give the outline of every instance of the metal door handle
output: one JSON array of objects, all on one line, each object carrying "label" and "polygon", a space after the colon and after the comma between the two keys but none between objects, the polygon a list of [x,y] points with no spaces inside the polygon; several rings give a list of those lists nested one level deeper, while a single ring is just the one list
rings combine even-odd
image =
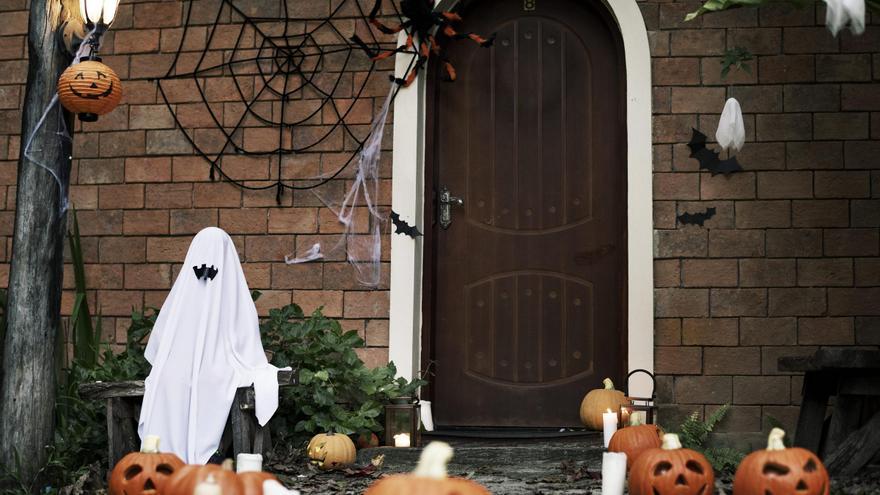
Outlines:
[{"label": "metal door handle", "polygon": [[451,225],[452,221],[451,206],[454,205],[460,207],[464,205],[463,199],[458,197],[452,196],[446,185],[441,186],[438,198],[439,208],[439,221],[440,225],[443,229],[447,229]]}]

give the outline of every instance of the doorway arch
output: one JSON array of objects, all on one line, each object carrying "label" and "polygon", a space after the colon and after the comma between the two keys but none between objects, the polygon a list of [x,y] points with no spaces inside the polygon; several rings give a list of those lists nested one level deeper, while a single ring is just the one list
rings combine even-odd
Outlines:
[{"label": "doorway arch", "polygon": [[[626,297],[628,338],[627,347],[627,365],[630,370],[638,368],[653,370],[653,248],[651,106],[651,60],[646,27],[636,0],[605,0],[604,4],[616,23],[623,45],[625,72],[627,175],[627,280]],[[422,367],[420,362],[422,331],[424,238],[391,235],[389,359],[396,364],[400,375],[411,379]],[[400,92],[395,102],[393,132],[392,181],[392,208],[405,220],[425,228],[425,173],[426,88],[424,75],[420,74],[410,87]],[[650,381],[646,379],[631,383],[630,393],[642,396],[650,392]],[[397,56],[396,69],[399,76],[407,70],[410,55],[401,54]],[[436,8],[445,10],[453,6],[457,0],[444,0]]]}]

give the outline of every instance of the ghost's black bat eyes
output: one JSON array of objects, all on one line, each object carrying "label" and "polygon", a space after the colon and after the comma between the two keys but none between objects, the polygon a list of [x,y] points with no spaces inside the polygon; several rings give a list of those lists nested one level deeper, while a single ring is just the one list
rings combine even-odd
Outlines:
[{"label": "ghost's black bat eyes", "polygon": [[206,264],[202,264],[201,267],[195,266],[192,267],[195,273],[196,279],[204,279],[202,278],[213,280],[219,271],[214,266],[206,267]]}]

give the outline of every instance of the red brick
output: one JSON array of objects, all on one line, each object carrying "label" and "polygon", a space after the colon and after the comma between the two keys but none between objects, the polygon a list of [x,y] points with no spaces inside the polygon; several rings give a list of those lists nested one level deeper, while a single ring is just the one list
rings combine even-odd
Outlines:
[{"label": "red brick", "polygon": [[702,289],[655,289],[655,312],[657,317],[683,317],[692,316],[697,317],[704,316],[708,316],[708,290]]},{"label": "red brick", "polygon": [[702,350],[698,347],[656,347],[654,351],[654,362],[655,372],[659,374],[683,375],[694,374],[700,374],[702,370]]},{"label": "red brick", "polygon": [[136,237],[105,237],[100,239],[99,250],[99,258],[101,263],[141,263],[146,260],[145,253],[145,249],[146,243],[144,238]]},{"label": "red brick", "polygon": [[701,55],[721,55],[725,47],[725,31],[720,29],[707,29],[695,30],[679,30],[671,32],[671,51],[673,55],[678,56]]},{"label": "red brick", "polygon": [[814,125],[813,134],[814,139],[821,140],[832,140],[836,139],[847,140],[867,139],[869,126],[869,113],[818,113],[814,115],[813,121]]},{"label": "red brick", "polygon": [[682,320],[681,331],[681,343],[685,345],[738,346],[738,322],[737,318],[686,318]]},{"label": "red brick", "polygon": [[359,357],[367,368],[375,368],[384,366],[389,362],[388,352],[389,352],[387,348],[357,348],[355,350]]},{"label": "red brick", "polygon": [[193,185],[193,190],[194,206],[199,208],[212,207],[240,207],[241,203],[241,189],[232,183],[226,182],[216,182],[212,183],[198,183]]},{"label": "red brick", "polygon": [[782,43],[782,29],[765,28],[755,29],[732,29],[728,30],[728,46],[744,47],[751,53],[755,55],[772,55],[781,53]]},{"label": "red brick", "polygon": [[660,258],[668,258],[684,256],[705,256],[707,251],[707,236],[704,230],[697,228],[686,228],[677,230],[661,230],[655,231],[655,236],[656,256]]},{"label": "red brick", "polygon": [[880,168],[880,163],[877,159],[880,154],[880,142],[872,141],[865,141],[861,142],[847,142],[845,148],[845,167],[849,169],[873,169]]},{"label": "red brick", "polygon": [[709,109],[723,108],[726,97],[726,93],[725,88],[719,87],[673,87],[671,90],[671,109],[672,113],[701,113]]},{"label": "red brick", "polygon": [[684,287],[732,287],[737,285],[738,281],[737,261],[733,259],[689,259],[682,262],[682,282]]},{"label": "red brick", "polygon": [[771,288],[769,291],[769,316],[814,316],[826,314],[826,296],[825,289],[819,288]]},{"label": "red brick", "polygon": [[283,261],[285,256],[294,251],[294,240],[292,236],[284,235],[262,235],[260,236],[247,236],[245,244],[246,247],[244,252],[245,256],[248,261]]},{"label": "red brick", "polygon": [[780,318],[740,318],[740,345],[792,345],[796,343],[797,322],[795,317],[784,317]]},{"label": "red brick", "polygon": [[824,254],[827,256],[875,256],[880,254],[880,232],[876,229],[827,229],[824,233]]},{"label": "red brick", "polygon": [[147,184],[145,191],[145,207],[150,208],[188,208],[192,206],[193,187],[192,184]]},{"label": "red brick", "polygon": [[854,227],[880,227],[880,200],[856,200],[851,202],[851,225]]},{"label": "red brick", "polygon": [[243,263],[242,267],[248,286],[251,290],[258,289],[262,290],[272,288],[271,279],[271,264],[267,263]]},{"label": "red brick", "polygon": [[810,54],[836,52],[839,50],[839,44],[837,39],[824,27],[792,27],[784,29],[784,49],[785,53],[800,54],[806,53]]},{"label": "red brick", "polygon": [[675,378],[675,387],[674,392],[677,404],[722,404],[729,403],[732,398],[732,378],[728,376],[684,376]]},{"label": "red brick", "polygon": [[815,65],[814,55],[785,55],[781,56],[775,55],[773,56],[762,56],[758,57],[758,72],[760,75],[760,82],[763,84],[784,83],[801,82],[810,82],[814,81]]},{"label": "red brick", "polygon": [[854,345],[854,322],[852,318],[837,318],[803,318],[799,319],[798,333],[798,343],[802,345]]},{"label": "red brick", "polygon": [[[100,157],[121,157],[136,156],[144,154],[145,148],[145,137],[143,131],[137,130],[133,131],[105,132],[100,134]],[[121,171],[125,169],[122,168],[122,158],[119,161]]]},{"label": "red brick", "polygon": [[218,213],[216,209],[194,209],[190,210],[170,210],[170,233],[175,235],[184,234],[194,234],[206,227],[218,225]]},{"label": "red brick", "polygon": [[124,161],[120,159],[84,159],[78,161],[79,165],[77,172],[77,182],[81,184],[110,184],[122,182],[124,177]]},{"label": "red brick", "polygon": [[220,217],[219,227],[231,234],[258,234],[267,232],[267,224],[268,214],[266,209],[260,208],[232,209],[219,209]]},{"label": "red brick", "polygon": [[336,287],[330,287],[323,283],[324,263],[313,263],[293,264],[289,265],[281,263],[273,263],[271,271],[271,284],[273,288],[280,289],[339,289]]},{"label": "red brick", "polygon": [[116,185],[103,185],[99,187],[99,208],[104,209],[129,209],[142,208],[144,204],[144,189],[143,185],[137,184],[118,184]]},{"label": "red brick", "polygon": [[810,172],[782,172],[769,171],[757,173],[757,185],[758,197],[763,199],[811,198],[813,194],[813,174]]},{"label": "red brick", "polygon": [[653,117],[653,143],[674,143],[687,142],[690,138],[692,134],[692,130],[696,125],[696,118],[692,115],[658,115]]},{"label": "red brick", "polygon": [[790,378],[782,376],[777,377],[773,376],[737,376],[733,378],[733,404],[788,404],[790,400]]},{"label": "red brick", "polygon": [[759,347],[706,347],[704,350],[704,373],[707,375],[755,375],[761,373],[761,351]]},{"label": "red brick", "polygon": [[877,95],[880,93],[880,83],[872,84],[843,84],[841,90],[841,105],[843,110],[853,110],[857,111],[876,110],[880,110],[880,96]]},{"label": "red brick", "polygon": [[816,76],[818,81],[838,82],[869,81],[871,78],[871,62],[870,55],[866,53],[864,54],[841,54],[819,55],[816,58]]},{"label": "red brick", "polygon": [[792,223],[794,227],[843,227],[849,225],[849,219],[848,202],[845,200],[796,200],[792,202]]},{"label": "red brick", "polygon": [[294,290],[292,297],[293,302],[301,306],[307,315],[318,309],[319,307],[323,307],[322,311],[325,316],[337,318],[343,316],[343,292],[339,291],[333,291],[319,290],[315,291],[305,290]]},{"label": "red brick", "polygon": [[755,197],[755,174],[750,172],[742,172],[728,175],[718,174],[713,176],[709,173],[700,174],[700,195],[701,199],[748,199]]},{"label": "red brick", "polygon": [[786,112],[809,112],[816,111],[823,112],[840,110],[840,90],[838,85],[826,84],[801,84],[797,85],[786,85],[784,89],[784,107]]},{"label": "red brick", "polygon": [[124,164],[124,174],[125,182],[168,182],[171,178],[171,161],[167,158],[126,158]]},{"label": "red brick", "polygon": [[130,210],[124,212],[123,231],[125,235],[156,235],[167,234],[169,230],[169,215],[167,210]]},{"label": "red brick", "polygon": [[152,237],[147,239],[147,261],[152,262],[180,262],[184,259],[192,239],[188,237]]},{"label": "red brick", "polygon": [[95,209],[98,207],[98,186],[85,186],[71,185],[69,192],[69,200],[71,205],[78,210]]},{"label": "red brick", "polygon": [[659,173],[654,175],[654,199],[662,200],[665,199],[700,199],[700,175],[692,173]]},{"label": "red brick", "polygon": [[737,228],[756,228],[779,227],[788,227],[791,223],[791,204],[787,201],[738,201],[736,204],[736,224]]},{"label": "red brick", "polygon": [[[813,355],[819,348],[814,346],[794,345],[780,347],[774,346],[766,346],[762,348],[762,373],[765,375],[792,375],[791,372],[779,370],[778,362],[780,357],[796,356],[801,357],[807,357]],[[797,393],[800,394],[800,389]]]},{"label": "red brick", "polygon": [[127,291],[111,290],[113,291],[100,290],[98,294],[97,304],[102,314],[106,316],[130,316],[133,309],[141,309],[143,306],[143,291]]},{"label": "red brick", "polygon": [[125,265],[125,285],[126,289],[170,289],[172,280],[171,277],[171,266],[167,264],[145,264],[141,265]]},{"label": "red brick", "polygon": [[787,113],[785,114],[760,114],[756,116],[757,138],[758,141],[788,141],[809,140],[813,137],[812,122],[811,114],[797,113]]},{"label": "red brick", "polygon": [[736,98],[740,103],[744,113],[760,113],[783,112],[783,89],[779,86],[735,86],[730,89],[730,97]]},{"label": "red brick", "polygon": [[751,230],[712,230],[709,235],[709,257],[750,257],[763,256],[765,251],[765,234],[763,231]]},{"label": "red brick", "polygon": [[129,127],[132,129],[173,129],[176,125],[172,115],[166,105],[132,105],[130,108],[130,114]]},{"label": "red brick", "polygon": [[150,29],[146,30],[113,30],[114,37],[113,42],[114,53],[118,54],[135,53],[146,53],[158,51],[159,45],[159,30],[155,29]]},{"label": "red brick", "polygon": [[851,286],[853,283],[853,264],[852,260],[847,258],[837,259],[830,258],[828,259],[799,259],[797,263],[798,279],[798,285],[818,287],[827,286]]},{"label": "red brick", "polygon": [[264,316],[268,314],[269,310],[279,308],[291,304],[291,291],[287,290],[280,291],[276,290],[263,290],[261,297],[255,302],[259,315]]},{"label": "red brick", "polygon": [[349,318],[379,318],[387,316],[389,307],[389,293],[385,291],[350,291],[345,293],[344,310],[345,316]]},{"label": "red brick", "polygon": [[740,284],[743,287],[782,287],[795,285],[796,274],[795,265],[795,261],[791,259],[766,259],[759,258],[755,259],[745,259],[739,260]]},{"label": "red brick", "polygon": [[854,260],[855,264],[855,286],[880,286],[880,258],[858,258]]},{"label": "red brick", "polygon": [[676,346],[682,344],[681,320],[677,318],[665,318],[663,319],[655,319],[654,326],[654,344],[658,346]]},{"label": "red brick", "polygon": [[792,229],[788,230],[771,230],[767,232],[767,257],[791,257],[820,256],[822,252],[822,234],[820,230],[810,229]]},{"label": "red brick", "polygon": [[389,321],[387,320],[373,319],[366,322],[366,344],[369,346],[388,346],[389,342]]},{"label": "red brick", "polygon": [[767,310],[767,293],[766,289],[711,289],[711,316],[716,317],[747,316],[762,316],[766,314]]},{"label": "red brick", "polygon": [[158,3],[136,3],[134,6],[134,27],[140,28],[159,27],[172,27],[179,26],[181,22],[181,4],[174,2],[160,2]]},{"label": "red brick", "polygon": [[870,196],[870,176],[869,172],[816,172],[815,178],[816,182],[816,197],[833,198],[858,198]]},{"label": "red brick", "polygon": [[834,315],[877,316],[880,315],[880,288],[828,288],[828,315]]},{"label": "red brick", "polygon": [[855,327],[856,343],[860,345],[880,345],[880,318],[874,317],[857,317],[855,323]]},{"label": "red brick", "polygon": [[680,272],[681,262],[677,259],[667,259],[663,260],[654,260],[654,287],[677,287],[681,285],[681,279]]}]

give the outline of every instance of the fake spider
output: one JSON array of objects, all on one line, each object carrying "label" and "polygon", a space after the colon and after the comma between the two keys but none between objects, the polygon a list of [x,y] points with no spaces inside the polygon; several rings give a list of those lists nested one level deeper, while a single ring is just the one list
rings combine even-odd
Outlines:
[{"label": "fake spider", "polygon": [[432,55],[440,58],[445,71],[446,80],[453,82],[456,78],[456,72],[454,67],[444,55],[434,33],[438,32],[451,39],[471,39],[482,47],[490,47],[494,40],[494,34],[487,38],[474,33],[459,33],[451,24],[463,20],[457,13],[434,10],[434,0],[400,0],[400,10],[404,21],[390,28],[376,18],[381,7],[382,0],[377,0],[369,15],[369,22],[384,34],[395,34],[403,30],[407,31],[407,39],[405,44],[393,50],[377,51],[369,47],[356,34],[350,39],[364,50],[373,61],[381,60],[402,52],[413,53],[417,55],[416,61],[404,78],[392,78],[396,83],[405,87],[410,85],[420,70]]}]

